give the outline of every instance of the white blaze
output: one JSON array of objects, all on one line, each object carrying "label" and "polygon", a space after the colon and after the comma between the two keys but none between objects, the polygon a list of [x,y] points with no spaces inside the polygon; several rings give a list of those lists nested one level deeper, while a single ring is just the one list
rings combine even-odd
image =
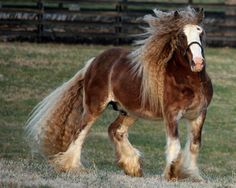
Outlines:
[{"label": "white blaze", "polygon": [[[200,34],[204,31],[203,30],[200,26],[196,25],[189,24],[184,26],[183,30],[187,38],[187,41],[188,45],[192,42],[199,42],[197,43],[201,44],[200,38]],[[198,58],[202,58],[203,60],[201,48],[198,44],[192,44],[190,47],[190,49],[192,53],[193,59]]]}]

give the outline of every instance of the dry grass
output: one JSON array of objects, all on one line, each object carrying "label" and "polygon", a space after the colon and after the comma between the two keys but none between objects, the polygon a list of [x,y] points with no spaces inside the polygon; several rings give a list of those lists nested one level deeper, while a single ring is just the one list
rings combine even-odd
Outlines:
[{"label": "dry grass", "polygon": [[60,174],[56,173],[46,164],[38,164],[33,161],[24,160],[18,161],[0,160],[0,175],[1,179],[0,184],[1,187],[15,186],[28,187],[86,187],[95,188],[99,187],[108,188],[114,187],[118,188],[139,187],[137,188],[143,187],[147,188],[160,187],[179,187],[184,188],[197,187],[201,188],[220,187],[234,187],[236,182],[235,177],[231,177],[226,179],[222,178],[211,181],[206,181],[201,183],[189,182],[187,180],[180,182],[166,182],[161,176],[155,175],[148,175],[142,178],[137,178],[125,176],[123,174],[106,171],[103,171],[95,169],[90,170],[89,173],[75,174],[66,173]]}]

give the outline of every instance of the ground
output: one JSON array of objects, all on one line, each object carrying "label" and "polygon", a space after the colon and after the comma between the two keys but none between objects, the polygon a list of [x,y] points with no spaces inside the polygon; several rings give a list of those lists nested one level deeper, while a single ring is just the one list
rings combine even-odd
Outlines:
[{"label": "ground", "polygon": [[[48,164],[41,158],[37,156],[32,156],[24,136],[23,128],[28,115],[34,106],[48,94],[58,86],[73,76],[83,65],[88,59],[96,55],[111,46],[64,45],[60,44],[5,43],[1,43],[0,46],[0,187],[34,186],[41,187],[57,187],[62,185],[72,187],[152,187],[156,186],[163,187],[221,187],[225,186],[232,187],[236,187],[236,149],[236,116],[236,99],[235,95],[236,91],[236,49],[226,48],[207,48],[206,52],[207,66],[207,70],[213,82],[214,92],[214,96],[208,111],[208,115],[206,121],[203,132],[203,146],[200,153],[199,160],[199,166],[206,182],[201,184],[189,182],[176,182],[168,183],[161,178],[162,171],[165,166],[165,130],[162,122],[155,122],[140,120],[131,129],[129,133],[130,141],[143,153],[145,178],[132,178],[125,176],[115,164],[115,157],[112,145],[108,137],[107,130],[108,126],[116,116],[117,114],[110,109],[108,109],[93,127],[82,152],[84,165],[90,169],[89,172],[78,175],[58,173],[54,172]],[[186,128],[184,123],[180,124],[180,132],[182,147],[186,139]]]}]

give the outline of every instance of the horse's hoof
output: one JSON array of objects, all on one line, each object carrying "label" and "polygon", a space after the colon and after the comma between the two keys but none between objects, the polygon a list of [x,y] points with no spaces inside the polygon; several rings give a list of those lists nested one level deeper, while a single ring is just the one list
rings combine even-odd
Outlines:
[{"label": "horse's hoof", "polygon": [[164,171],[163,176],[166,181],[175,181],[179,180],[179,176],[178,169],[174,168],[176,167],[172,165],[168,166],[167,166]]},{"label": "horse's hoof", "polygon": [[139,163],[136,167],[136,165],[128,165],[124,163],[121,163],[121,162],[117,165],[123,169],[125,174],[129,176],[136,177],[141,177],[143,176],[143,172],[141,167]]},{"label": "horse's hoof", "polygon": [[142,162],[139,156],[137,155],[133,157],[128,157],[124,159],[126,160],[119,160],[118,162],[118,166],[124,170],[125,174],[130,176],[137,177],[142,177],[143,175],[142,166]]},{"label": "horse's hoof", "polygon": [[86,171],[82,164],[80,164],[73,162],[73,158],[69,155],[67,153],[63,153],[63,152],[50,157],[49,162],[53,167],[56,172],[65,172],[78,173]]},{"label": "horse's hoof", "polygon": [[138,169],[138,170],[129,171],[129,172],[125,170],[124,171],[126,175],[134,177],[142,177],[143,175],[142,169]]}]

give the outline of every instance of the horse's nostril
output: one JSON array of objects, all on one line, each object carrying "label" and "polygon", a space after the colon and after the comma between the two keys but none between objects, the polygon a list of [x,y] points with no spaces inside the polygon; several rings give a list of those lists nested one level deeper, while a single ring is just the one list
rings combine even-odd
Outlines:
[{"label": "horse's nostril", "polygon": [[203,58],[199,57],[195,57],[194,59],[193,57],[193,61],[195,65],[199,64],[203,64],[204,62]]},{"label": "horse's nostril", "polygon": [[203,64],[195,64],[196,68],[198,69],[202,69],[203,68]]},{"label": "horse's nostril", "polygon": [[191,68],[193,72],[199,72],[203,69],[204,65],[204,59],[199,57],[195,58],[191,61]]}]

